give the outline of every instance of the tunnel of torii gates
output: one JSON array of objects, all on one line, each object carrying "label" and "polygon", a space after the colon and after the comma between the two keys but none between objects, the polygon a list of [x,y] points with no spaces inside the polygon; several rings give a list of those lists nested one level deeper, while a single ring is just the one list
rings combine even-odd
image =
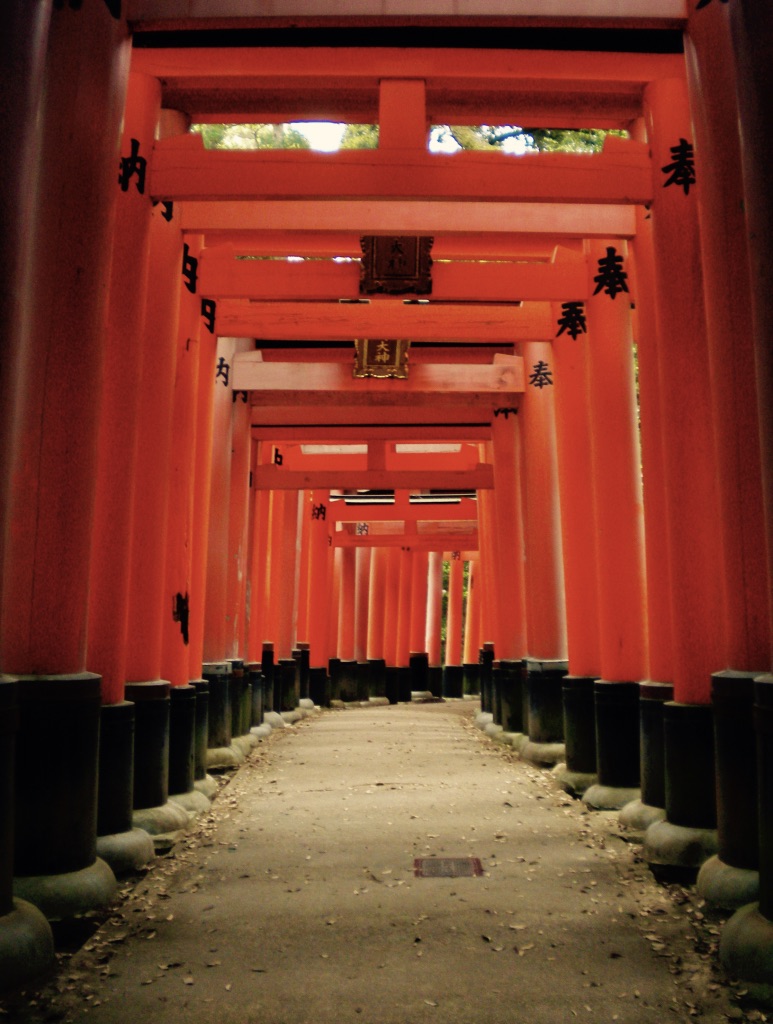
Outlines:
[{"label": "tunnel of torii gates", "polygon": [[[737,909],[723,930],[721,955],[729,971],[752,981],[773,982],[773,684],[770,643],[771,476],[773,8],[750,0],[659,0],[541,5],[524,0],[443,19],[422,2],[408,19],[363,0],[361,17],[307,17],[304,3],[284,3],[284,15],[250,16],[251,4],[215,0],[183,18],[179,2],[6,2],[3,9],[5,158],[0,163],[3,339],[0,480],[3,505],[0,718],[0,982],[7,988],[51,962],[50,919],[70,917],[111,900],[118,876],[150,861],[154,836],[178,830],[213,794],[209,769],[236,763],[276,715],[334,701],[405,701],[418,691],[448,698],[474,695],[528,761],[558,767],[564,787],[644,832],[649,863],[694,873],[707,900]],[[375,151],[205,151],[189,124],[306,120],[379,124]],[[596,153],[428,152],[429,125],[538,124],[544,127],[626,129]],[[407,377],[354,376],[356,342],[361,372],[376,372],[407,348]],[[444,665],[440,641],[443,562],[449,575]],[[470,586],[462,622],[464,565]]]}]

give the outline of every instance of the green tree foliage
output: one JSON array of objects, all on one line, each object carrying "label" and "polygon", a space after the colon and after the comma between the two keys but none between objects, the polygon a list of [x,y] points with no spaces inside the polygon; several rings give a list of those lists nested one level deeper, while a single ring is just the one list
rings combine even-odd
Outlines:
[{"label": "green tree foliage", "polygon": [[349,150],[356,149],[376,149],[378,146],[379,130],[377,125],[367,124],[350,124],[346,126],[341,142],[340,148]]},{"label": "green tree foliage", "polygon": [[245,150],[268,149],[311,149],[309,140],[299,131],[286,124],[203,124],[192,126],[191,130],[201,132],[205,149],[241,149]]},{"label": "green tree foliage", "polygon": [[492,149],[501,149],[508,140],[515,140],[523,150],[545,152],[557,151],[583,153],[597,152],[601,150],[605,137],[609,134],[626,136],[625,132],[594,129],[548,129],[524,128],[517,126],[437,126],[436,135],[439,141],[451,138],[464,150],[488,151]]}]

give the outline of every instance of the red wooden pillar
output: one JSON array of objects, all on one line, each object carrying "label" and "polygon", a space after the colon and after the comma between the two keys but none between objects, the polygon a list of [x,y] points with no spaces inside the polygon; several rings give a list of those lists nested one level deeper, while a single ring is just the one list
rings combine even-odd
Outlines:
[{"label": "red wooden pillar", "polygon": [[[749,903],[773,891],[773,845],[763,854],[758,823],[764,819],[764,796],[760,799],[756,745],[754,734],[754,680],[770,663],[770,589],[767,560],[761,557],[765,526],[757,378],[749,369],[755,366],[755,335],[748,245],[755,246],[755,232],[747,222],[737,101],[735,63],[726,10],[691,10],[685,49],[695,148],[695,174],[700,183],[698,206],[712,395],[722,539],[724,607],[724,670],[712,678],[717,806],[718,854],[702,865],[697,882],[700,893],[713,903],[731,888],[736,903]],[[755,869],[759,870],[758,883],[749,885]]]},{"label": "red wooden pillar", "polygon": [[401,551],[395,547],[386,550],[387,568],[385,591],[385,604],[383,622],[383,655],[387,662],[387,666],[391,668],[397,667],[397,644],[400,598],[400,579]]},{"label": "red wooden pillar", "polygon": [[307,595],[308,605],[307,617],[310,648],[310,665],[317,668],[322,667],[326,668],[330,654],[328,641],[329,633],[330,603],[328,599],[331,553],[329,526],[327,515],[329,507],[329,491],[314,491],[305,513],[309,521],[309,574]]},{"label": "red wooden pillar", "polygon": [[157,207],[151,226],[148,285],[142,334],[143,376],[137,427],[137,456],[132,527],[132,545],[127,650],[127,681],[150,681],[160,679],[163,618],[173,613],[165,598],[164,571],[169,492],[169,465],[172,448],[172,415],[177,344],[179,295],[184,279],[181,274],[183,248],[179,226],[161,216],[161,207]]},{"label": "red wooden pillar", "polygon": [[[299,491],[286,491],[283,496],[280,526],[281,547],[279,551],[279,586],[277,592],[277,634],[275,645],[278,659],[290,659],[296,638],[296,605],[299,546],[298,523]],[[276,555],[274,550],[272,557]]]},{"label": "red wooden pillar", "polygon": [[[267,490],[257,490],[254,495],[250,579],[250,619],[248,649],[250,660],[258,662],[261,658],[263,641],[269,639],[269,593],[271,554],[269,541],[271,516],[271,492]],[[256,452],[256,465],[264,464],[268,457],[267,446],[259,443]]]},{"label": "red wooden pillar", "polygon": [[[655,863],[674,863],[678,857],[706,859],[700,843],[693,842],[694,828],[704,834],[715,826],[713,731],[709,701],[711,673],[723,668],[721,532],[719,526],[715,452],[701,262],[699,258],[697,183],[686,191],[661,170],[673,163],[673,149],[692,136],[684,81],[653,82],[645,92],[645,111],[653,161],[654,191],[652,218],[655,254],[657,309],[661,343],[659,383],[664,430],[664,459],[671,574],[675,704],[666,705],[664,718],[667,820],[648,829],[645,856]],[[683,846],[674,841],[673,831],[685,838]]]},{"label": "red wooden pillar", "polygon": [[[565,589],[568,661],[570,675],[579,678],[599,678],[601,666],[597,590],[597,539],[594,502],[588,391],[586,365],[592,340],[582,333],[575,338],[564,334],[554,339],[552,358],[555,386],[555,410],[558,472],[561,508],[561,528]],[[558,322],[560,307],[554,305],[554,317]]]},{"label": "red wooden pillar", "polygon": [[[102,703],[113,704],[123,701],[126,664],[126,646],[137,421],[142,375],[143,347],[136,342],[141,335],[145,302],[152,207],[148,194],[133,187],[118,191],[111,260],[110,281],[98,442],[97,478],[89,587],[88,664],[102,676]],[[142,152],[151,151],[160,108],[160,83],[154,78],[134,74],[130,75],[121,146],[123,152],[130,152],[132,138],[136,139]]]},{"label": "red wooden pillar", "polygon": [[500,603],[500,582],[503,587],[504,582],[498,570],[495,542],[496,519],[493,493],[487,490],[479,492],[477,496],[479,541],[480,545],[479,584],[481,636],[482,643],[493,642],[496,650],[500,637],[500,614],[503,610]]},{"label": "red wooden pillar", "polygon": [[383,548],[372,548],[369,588],[369,601],[367,645],[367,660],[385,659],[385,624],[387,604],[388,570],[388,559],[389,549]]},{"label": "red wooden pillar", "polygon": [[560,518],[553,385],[539,387],[528,382],[539,364],[547,364],[550,372],[552,349],[548,342],[529,342],[521,345],[528,385],[521,401],[519,415],[522,433],[523,454],[524,530],[526,563],[527,639],[529,657],[541,660],[563,660],[566,656],[566,639]]},{"label": "red wooden pillar", "polygon": [[409,656],[411,649],[411,607],[412,585],[412,551],[407,548],[401,548],[400,555],[399,600],[398,611],[398,621],[396,651],[396,666],[402,668],[407,667],[409,663]]},{"label": "red wooden pillar", "polygon": [[[14,0],[3,9],[3,30],[0,34],[0,59],[5,70],[3,108],[4,129],[14,141],[13,150],[0,165],[0,264],[4,269],[0,286],[0,331],[5,341],[3,358],[0,362],[0,392],[7,397],[0,412],[0,522],[6,524],[12,451],[11,432],[13,423],[16,376],[28,344],[28,330],[30,250],[33,234],[35,191],[31,186],[39,159],[40,123],[37,114],[41,100],[46,44],[51,13],[50,4],[29,5],[25,0]],[[43,914],[30,904],[13,899],[12,888],[14,845],[15,733],[17,729],[17,684],[8,677],[0,681],[0,715],[2,719],[0,805],[0,989],[21,985],[47,972],[55,962],[51,929]],[[2,589],[5,530],[0,531],[0,593]]]},{"label": "red wooden pillar", "polygon": [[[192,587],[192,566],[195,484],[195,468],[200,358],[199,342],[200,320],[200,297],[185,288],[181,291],[177,342],[172,421],[174,434],[169,463],[169,502],[165,550],[165,604],[163,618],[161,675],[175,686],[186,685],[190,679],[189,654],[189,622],[191,601],[201,600],[201,594],[194,594]],[[198,258],[202,243],[202,236],[184,236],[183,241],[191,258]]]},{"label": "red wooden pillar", "polygon": [[426,629],[425,648],[428,654],[430,667],[439,667],[441,663],[442,592],[443,588],[443,553],[439,551],[431,551],[428,557],[428,587],[426,617]]},{"label": "red wooden pillar", "polygon": [[[770,7],[742,0],[727,12],[738,74],[737,96],[744,192],[744,208],[748,235],[753,334],[761,450],[763,454],[762,470],[768,574],[769,612],[773,615],[773,461],[769,455],[773,449],[773,410],[770,399],[773,388],[773,269],[770,256],[770,240],[773,236],[773,198],[770,187],[773,109],[771,95],[773,30]],[[773,650],[770,650],[767,663],[773,668]]]},{"label": "red wooden pillar", "polygon": [[308,642],[309,634],[309,583],[310,561],[310,526],[311,522],[310,513],[313,497],[311,491],[303,491],[300,495],[300,516],[299,520],[300,538],[300,560],[297,607],[297,636],[299,641]]},{"label": "red wooden pillar", "polygon": [[665,486],[663,414],[659,380],[661,342],[657,320],[655,274],[651,219],[646,211],[640,208],[637,212],[637,235],[631,246],[636,311],[640,422],[646,551],[648,646],[649,679],[656,682],[671,683],[673,676],[671,601],[671,573],[667,523],[667,503]]},{"label": "red wooden pillar", "polygon": [[586,305],[588,336],[586,375],[589,407],[593,489],[597,542],[596,553],[601,680],[595,686],[598,783],[585,793],[585,801],[594,807],[617,808],[638,797],[640,780],[639,741],[639,682],[647,676],[647,612],[641,475],[628,278],[625,266],[627,252],[619,243],[599,241],[588,245],[589,273],[596,286]]},{"label": "red wooden pillar", "polygon": [[[481,642],[480,627],[480,604],[479,595],[480,589],[479,566],[479,558],[471,558],[469,562],[468,575],[468,587],[465,617],[463,656],[464,677],[463,682],[465,694],[479,693],[478,670],[478,654]],[[479,535],[480,533],[480,512],[479,514]]]},{"label": "red wooden pillar", "polygon": [[521,660],[527,652],[526,600],[524,586],[524,555],[523,522],[520,483],[520,450],[518,416],[506,410],[492,419],[492,447],[495,485],[493,494],[494,512],[494,550],[497,584],[497,599],[500,610],[496,652],[498,659]]},{"label": "red wooden pillar", "polygon": [[464,563],[461,558],[460,552],[452,552],[450,561],[446,632],[445,664],[457,666],[462,664],[463,601],[463,583]]},{"label": "red wooden pillar", "polygon": [[363,665],[367,658],[369,599],[371,564],[371,549],[364,547],[356,547],[355,566],[354,630],[354,660]]},{"label": "red wooden pillar", "polygon": [[[227,634],[227,658],[244,658],[245,648],[246,589],[248,542],[248,513],[250,502],[250,464],[252,452],[250,433],[250,407],[240,394],[234,402],[232,397],[232,433],[229,513],[228,530],[228,563],[226,616]],[[254,343],[249,339],[242,339],[234,351],[242,351],[252,348]]]},{"label": "red wooden pillar", "polygon": [[229,563],[229,536],[234,403],[230,383],[230,375],[236,344],[235,339],[222,337],[217,342],[215,375],[211,385],[214,391],[210,490],[209,500],[210,512],[207,548],[207,564],[204,629],[204,662],[209,664],[223,661],[230,654],[227,622]]},{"label": "red wooden pillar", "polygon": [[426,635],[426,614],[427,604],[429,552],[420,550],[413,550],[411,554],[411,583],[409,640],[410,652],[424,652]]},{"label": "red wooden pillar", "polygon": [[695,130],[696,175],[700,173],[698,202],[716,458],[716,468],[721,514],[724,600],[725,668],[758,672],[769,665],[771,635],[767,561],[759,556],[765,531],[756,375],[750,371],[756,362],[747,234],[754,246],[755,231],[749,231],[744,212],[741,147],[737,132],[738,113],[734,99],[735,78],[729,34],[723,12],[693,11],[687,47],[692,122]]},{"label": "red wooden pillar", "polygon": [[[23,321],[9,340],[20,345],[8,367],[14,378],[4,397],[13,407],[13,425],[9,440],[10,465],[0,464],[8,477],[0,635],[1,671],[23,677],[18,688],[20,723],[16,762],[15,893],[38,904],[45,911],[64,898],[64,916],[85,911],[110,900],[116,888],[111,870],[95,857],[100,676],[85,671],[89,573],[97,462],[97,439],[111,246],[129,46],[125,22],[112,17],[104,4],[52,12],[41,96],[37,116],[41,140],[37,173],[24,183],[34,200],[34,229],[24,257],[29,259],[28,283],[7,312]],[[40,50],[50,7],[36,4],[35,23],[25,22],[36,42],[13,59],[34,58],[25,75],[40,72]],[[61,734],[79,751],[79,770],[62,771]],[[79,869],[81,873],[68,898],[56,877]],[[4,96],[4,107],[18,96],[16,84]],[[19,36],[12,30],[2,42],[16,45]],[[19,141],[29,147],[32,135],[25,131]],[[22,203],[18,216],[25,219],[31,208]],[[12,219],[13,233],[23,225]]]},{"label": "red wooden pillar", "polygon": [[343,547],[341,558],[341,584],[338,629],[338,657],[344,661],[354,661],[355,649],[354,625],[355,615],[356,559],[356,550],[352,547]]},{"label": "red wooden pillar", "polygon": [[339,628],[341,609],[341,582],[343,571],[343,548],[333,548],[333,556],[331,577],[330,606],[333,611],[329,618],[328,646],[332,657],[341,658],[338,642]]},{"label": "red wooden pillar", "polygon": [[216,388],[216,337],[205,328],[199,332],[199,358],[196,406],[196,427],[194,457],[194,494],[191,542],[191,599],[189,603],[189,642],[188,673],[190,679],[200,679],[204,657],[205,612],[211,493],[214,404]]},{"label": "red wooden pillar", "polygon": [[561,679],[566,672],[566,629],[555,422],[552,347],[547,342],[528,342],[521,346],[525,364],[526,388],[519,407],[523,452],[522,481],[524,500],[524,533],[528,655],[526,673],[529,714],[528,728],[529,742],[522,750],[523,757],[561,761],[560,743],[564,740]]}]

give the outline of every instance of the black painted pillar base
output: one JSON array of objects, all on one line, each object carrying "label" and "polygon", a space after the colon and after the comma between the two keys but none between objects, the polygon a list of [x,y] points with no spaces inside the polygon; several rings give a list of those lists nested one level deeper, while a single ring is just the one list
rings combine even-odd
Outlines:
[{"label": "black painted pillar base", "polygon": [[595,706],[594,691],[596,677],[566,675],[562,681],[562,691],[565,749],[565,765],[557,772],[557,779],[562,788],[573,795],[581,797],[587,789],[597,783]]},{"label": "black painted pillar base", "polygon": [[44,915],[33,905],[13,898],[14,790],[15,758],[15,739],[19,721],[19,715],[16,680],[6,676],[0,676],[0,992],[25,984],[48,971],[54,964],[54,947],[51,929]]},{"label": "black painted pillar base", "polygon": [[340,700],[346,703],[355,703],[358,698],[358,688],[357,665],[356,661],[350,659],[342,660],[339,661],[338,677],[340,692]]},{"label": "black painted pillar base", "polygon": [[553,766],[565,760],[565,748],[563,730],[562,680],[567,673],[567,662],[562,660],[539,660],[528,657],[525,661],[528,702],[528,741],[521,747],[520,754],[526,760],[539,766]]},{"label": "black painted pillar base", "polygon": [[463,667],[460,665],[444,665],[442,672],[442,688],[441,693],[444,698],[461,699],[464,693],[463,684]]},{"label": "black painted pillar base", "polygon": [[190,685],[171,687],[170,692],[169,788],[169,800],[193,815],[210,809],[211,801],[200,789],[195,787],[196,733],[196,714],[197,694],[196,687]]},{"label": "black painted pillar base", "polygon": [[279,713],[295,711],[298,706],[299,696],[298,692],[299,684],[299,675],[297,661],[293,658],[279,659],[275,673],[275,700],[278,694]]},{"label": "black painted pillar base", "polygon": [[311,667],[309,671],[309,696],[315,705],[321,707],[330,707],[331,691],[330,679],[326,667]]},{"label": "black painted pillar base", "polygon": [[376,698],[386,698],[386,661],[382,658],[369,659],[370,673],[370,696]]},{"label": "black painted pillar base", "polygon": [[207,774],[208,760],[209,720],[209,683],[204,678],[189,681],[196,691],[194,749],[194,787],[211,799],[217,791],[217,784],[214,778]]},{"label": "black painted pillar base", "polygon": [[492,722],[502,728],[501,679],[501,664],[499,660],[494,660],[492,664],[491,673],[491,697],[490,695]]},{"label": "black painted pillar base", "polygon": [[428,689],[434,698],[439,699],[443,698],[443,670],[441,666],[436,666],[430,665],[428,679]]},{"label": "black painted pillar base", "polygon": [[716,808],[712,706],[668,702],[663,705],[666,818],[648,827],[644,840],[643,855],[656,875],[687,881],[694,880],[702,863],[717,852]]},{"label": "black painted pillar base", "polygon": [[720,958],[725,970],[734,977],[742,980],[752,995],[761,997],[769,1003],[773,998],[773,674],[757,676],[754,683],[754,726],[756,734],[759,844],[759,902],[749,904],[736,911],[724,927],[720,942]]},{"label": "black painted pillar base", "polygon": [[499,696],[501,711],[501,723],[504,733],[513,734],[520,734],[524,733],[523,720],[522,669],[520,660],[514,660],[502,659],[499,664]]},{"label": "black painted pillar base", "polygon": [[415,693],[425,695],[429,692],[429,661],[427,652],[410,652],[409,657],[409,667],[411,675],[411,694]]},{"label": "black painted pillar base", "polygon": [[307,642],[299,642],[297,646],[299,653],[300,679],[299,682],[301,700],[310,699],[310,644]]},{"label": "black painted pillar base", "polygon": [[276,710],[275,704],[274,685],[274,667],[275,669],[273,642],[264,642],[262,646],[261,663],[261,670],[264,682],[263,703],[263,708],[264,714],[268,711]]},{"label": "black painted pillar base", "polygon": [[369,662],[357,662],[356,666],[357,686],[357,701],[363,703],[368,703],[372,692],[371,685],[371,666]]},{"label": "black painted pillar base", "polygon": [[252,704],[251,683],[242,659],[229,659],[231,667],[230,688],[231,720],[231,746],[246,758],[259,740],[251,732]]},{"label": "black painted pillar base", "polygon": [[133,816],[134,825],[155,836],[174,832],[186,826],[191,818],[189,813],[169,800],[170,685],[166,680],[126,683],[125,696],[135,704],[135,738]]},{"label": "black painted pillar base", "polygon": [[341,702],[341,680],[342,672],[340,659],[336,657],[328,659],[328,674],[330,678],[330,697],[331,701]]},{"label": "black painted pillar base", "polygon": [[101,706],[100,724],[97,830],[96,851],[98,856],[106,862],[117,877],[136,872],[151,862],[155,855],[152,837],[144,830],[133,826],[133,812],[135,706],[132,702],[124,701],[120,703]]},{"label": "black painted pillar base", "polygon": [[598,782],[586,790],[583,799],[585,805],[594,809],[619,810],[628,803],[640,798],[640,725],[639,720],[640,692],[638,682],[598,680],[594,687],[597,764]]},{"label": "black painted pillar base", "polygon": [[696,885],[702,896],[713,905],[728,908],[738,908],[759,898],[759,835],[757,819],[758,790],[754,722],[754,678],[761,673],[728,671],[712,674],[712,700],[714,727],[717,806],[718,854],[702,864]]},{"label": "black painted pillar base", "polygon": [[480,666],[476,663],[464,663],[462,667],[463,675],[463,696],[478,696],[480,693]]},{"label": "black painted pillar base", "polygon": [[399,669],[394,666],[387,666],[385,672],[385,696],[391,705],[397,704],[399,700]]},{"label": "black painted pillar base", "polygon": [[481,699],[481,711],[493,715],[492,686],[492,677],[494,657],[494,643],[486,642],[481,647],[479,653],[479,680]]},{"label": "black painted pillar base", "polygon": [[259,662],[251,662],[244,667],[249,678],[250,686],[250,699],[249,728],[257,727],[263,724],[264,704],[264,680]]},{"label": "black painted pillar base", "polygon": [[68,675],[18,678],[19,726],[15,750],[14,896],[35,904],[49,919],[69,917],[101,907],[112,899],[118,886],[110,867],[96,855],[96,838],[100,707],[100,676],[90,673]]},{"label": "black painted pillar base", "polygon": [[401,666],[397,668],[397,698],[399,703],[410,703],[412,698],[413,673],[410,666]]},{"label": "black painted pillar base", "polygon": [[228,661],[204,663],[202,673],[209,686],[208,719],[208,749],[228,748],[231,744],[232,732],[231,686],[232,667]]},{"label": "black painted pillar base", "polygon": [[640,799],[631,801],[621,809],[618,820],[628,829],[643,834],[649,826],[665,819],[665,766],[663,712],[664,704],[673,700],[673,684],[645,681],[640,684],[640,705],[639,709],[640,731]]}]

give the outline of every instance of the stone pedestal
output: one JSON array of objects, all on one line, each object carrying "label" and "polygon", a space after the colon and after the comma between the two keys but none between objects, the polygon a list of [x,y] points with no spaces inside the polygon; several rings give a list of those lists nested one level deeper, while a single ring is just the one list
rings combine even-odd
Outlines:
[{"label": "stone pedestal", "polygon": [[648,827],[645,837],[643,855],[656,874],[686,881],[694,879],[702,863],[717,852],[716,808],[712,709],[710,705],[689,705],[668,701],[663,705],[666,818]]},{"label": "stone pedestal", "polygon": [[537,765],[552,766],[565,759],[563,724],[562,681],[567,672],[567,663],[562,660],[540,660],[528,658],[526,662],[528,705],[528,742],[521,748],[521,757]]},{"label": "stone pedestal", "polygon": [[597,680],[593,677],[584,677],[568,675],[562,679],[562,691],[565,749],[566,760],[557,777],[562,787],[567,791],[580,797],[591,786],[598,782],[596,755],[596,733],[594,688]]},{"label": "stone pedestal", "polygon": [[480,694],[480,666],[475,663],[464,663],[462,667],[463,677],[463,695],[470,696],[475,696]]},{"label": "stone pedestal", "polygon": [[463,684],[463,667],[460,665],[447,665],[443,667],[442,682],[442,697],[459,699],[462,698],[464,693]]},{"label": "stone pedestal", "polygon": [[135,734],[135,705],[128,700],[117,704],[103,705],[101,709],[100,726],[98,800],[96,851],[117,877],[137,871],[154,859],[153,842],[149,834],[133,825],[134,752]]},{"label": "stone pedestal", "polygon": [[587,806],[597,809],[618,810],[640,796],[640,766],[639,683],[598,680],[594,685],[596,749],[598,782],[586,790],[583,799]]},{"label": "stone pedestal", "polygon": [[429,690],[429,661],[427,652],[410,652],[409,659],[409,665],[411,676],[411,693],[427,693]]},{"label": "stone pedestal", "polygon": [[640,772],[641,796],[627,804],[620,810],[619,821],[628,828],[643,832],[652,824],[665,818],[665,785],[663,708],[665,703],[673,699],[673,684],[645,681],[640,684],[640,706],[639,710],[640,732]]},{"label": "stone pedestal", "polygon": [[369,695],[373,697],[386,697],[386,663],[385,659],[379,658],[368,659],[370,680],[370,686]]},{"label": "stone pedestal", "polygon": [[492,677],[494,657],[494,644],[487,642],[481,648],[479,654],[479,680],[481,699],[481,711],[493,714],[492,685]]},{"label": "stone pedestal", "polygon": [[15,760],[15,791],[14,896],[35,904],[49,919],[65,918],[89,911],[110,902],[116,890],[115,876],[105,862],[96,857],[98,758],[100,715],[100,676],[91,673],[18,679],[19,726]]},{"label": "stone pedestal", "polygon": [[204,663],[202,673],[209,686],[208,717],[208,749],[230,748],[232,737],[232,718],[230,693],[232,668],[228,661]]},{"label": "stone pedestal", "polygon": [[758,799],[756,752],[754,725],[754,673],[727,671],[712,675],[712,700],[714,728],[716,774],[718,853],[703,864],[698,875],[697,886],[704,898],[717,906],[736,908],[756,900],[759,896],[757,803]]}]

